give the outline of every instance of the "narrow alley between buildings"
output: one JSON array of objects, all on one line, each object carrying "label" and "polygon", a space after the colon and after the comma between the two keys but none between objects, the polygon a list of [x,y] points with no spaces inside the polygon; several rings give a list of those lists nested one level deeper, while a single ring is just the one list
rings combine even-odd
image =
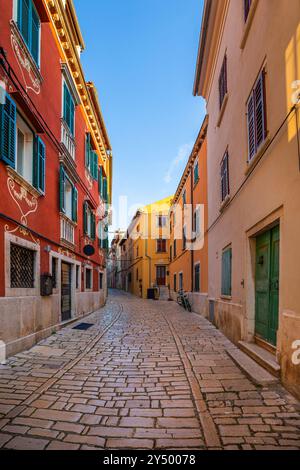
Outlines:
[{"label": "narrow alley between buildings", "polygon": [[257,385],[239,368],[234,360],[238,350],[223,334],[202,317],[193,313],[187,313],[174,302],[159,302],[143,300],[118,291],[112,291],[105,308],[85,318],[83,325],[77,322],[44,340],[30,350],[10,358],[5,366],[0,366],[0,449],[64,449],[68,450],[87,449],[236,449],[251,450],[279,448],[286,449],[300,449],[300,405],[277,381],[266,380],[264,385]]}]

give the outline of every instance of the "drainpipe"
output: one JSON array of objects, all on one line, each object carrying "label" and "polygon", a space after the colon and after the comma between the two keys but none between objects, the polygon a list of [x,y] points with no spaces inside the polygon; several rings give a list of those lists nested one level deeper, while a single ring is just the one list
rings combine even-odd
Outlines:
[{"label": "drainpipe", "polygon": [[151,258],[148,254],[148,240],[146,240],[145,243],[145,255],[146,257],[149,261],[149,289],[151,286],[152,275],[151,268],[151,263],[152,259]]},{"label": "drainpipe", "polygon": [[[193,168],[192,166],[191,173],[191,196],[192,216],[192,232],[194,229],[194,193],[193,195],[194,187],[194,173]],[[194,291],[194,251],[192,248],[191,253],[191,288],[192,294]]]}]

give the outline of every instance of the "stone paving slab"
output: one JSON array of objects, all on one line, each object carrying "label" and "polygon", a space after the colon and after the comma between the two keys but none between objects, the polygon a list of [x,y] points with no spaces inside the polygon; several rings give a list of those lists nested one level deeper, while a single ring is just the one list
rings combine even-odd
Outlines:
[{"label": "stone paving slab", "polygon": [[186,313],[175,303],[145,301],[120,292],[112,292],[106,307],[88,317],[85,321],[94,324],[88,331],[65,328],[30,350],[11,358],[6,366],[0,366],[0,448],[7,449],[65,450],[92,449],[233,449],[256,450],[277,448],[300,450],[300,405],[280,384],[255,385],[228,355],[233,346],[224,335],[199,315]]}]

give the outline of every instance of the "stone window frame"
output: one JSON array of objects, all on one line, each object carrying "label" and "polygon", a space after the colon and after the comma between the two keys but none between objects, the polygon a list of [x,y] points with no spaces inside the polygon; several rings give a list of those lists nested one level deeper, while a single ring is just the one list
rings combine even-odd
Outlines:
[{"label": "stone window frame", "polygon": [[[40,246],[23,238],[17,236],[13,234],[5,232],[5,237],[4,251],[5,274],[5,297],[29,297],[40,296]],[[11,285],[11,257],[10,259],[11,243],[27,249],[31,250],[35,252],[34,261],[34,288],[12,288]]]},{"label": "stone window frame", "polygon": [[[84,291],[87,292],[93,292],[93,271],[94,271],[92,266],[85,266],[84,271]],[[91,288],[87,288],[86,285],[87,275],[86,277],[87,270],[90,270],[91,272]]]}]

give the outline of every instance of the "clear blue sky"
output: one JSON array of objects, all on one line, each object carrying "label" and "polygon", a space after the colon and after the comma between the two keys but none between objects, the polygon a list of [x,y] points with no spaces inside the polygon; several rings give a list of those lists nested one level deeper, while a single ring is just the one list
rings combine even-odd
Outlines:
[{"label": "clear blue sky", "polygon": [[[202,99],[193,97],[192,92],[203,4],[203,0],[75,0],[75,4],[86,45],[82,60],[87,80],[92,80],[96,84],[105,121],[112,145],[114,158],[113,192],[114,204],[118,203],[119,196],[127,195],[130,205],[134,204],[141,205],[150,203],[170,195],[175,192],[189,153],[198,133],[205,114],[205,108]],[[115,218],[114,227],[120,224]]]}]

